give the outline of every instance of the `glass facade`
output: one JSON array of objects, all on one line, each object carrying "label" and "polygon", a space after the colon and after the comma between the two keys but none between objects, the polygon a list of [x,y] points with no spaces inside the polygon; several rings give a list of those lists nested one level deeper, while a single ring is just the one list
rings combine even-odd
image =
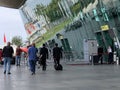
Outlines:
[{"label": "glass facade", "polygon": [[46,21],[44,16],[43,15],[37,16],[35,13],[36,4],[37,5],[43,4],[42,3],[47,5],[51,0],[47,0],[49,1],[46,3],[40,1],[42,0],[34,0],[36,1],[32,0],[27,0],[25,4],[20,8],[20,12],[24,23],[25,28],[29,38],[30,42],[31,43],[37,41],[35,40],[39,38],[37,37],[41,37],[42,34],[46,33]]},{"label": "glass facade", "polygon": [[[98,45],[103,47],[104,49],[104,53],[107,53],[107,49],[109,45],[110,46],[113,47],[113,51],[117,51],[118,56],[120,56],[119,50],[120,48],[120,41],[119,43],[120,37],[120,0],[96,0],[95,1],[92,5],[93,5],[93,8],[89,9],[89,11],[88,11],[86,6],[86,10],[87,12],[82,13],[81,11],[78,20],[82,22],[82,26],[80,28],[69,30],[65,30],[67,31],[63,34],[66,39],[67,37],[70,44],[70,47],[72,47],[72,49],[76,54],[78,58],[83,58],[84,53],[83,46],[83,40],[86,39],[86,40],[91,39],[96,39],[98,43]],[[117,41],[118,48],[115,44],[114,44]],[[106,61],[106,54],[104,57]],[[97,1],[96,5],[95,3]],[[73,27],[72,25],[71,29]],[[95,4],[96,6],[94,6]],[[117,47],[117,49],[115,48]]]},{"label": "glass facade", "polygon": [[[92,2],[91,3],[87,5],[87,1],[83,0],[85,5],[81,5],[85,7],[81,10],[79,12],[76,19],[72,20],[72,21],[65,29],[65,30],[60,32],[63,36],[64,38],[61,40],[54,37],[55,42],[60,42],[64,49],[67,50],[66,47],[69,47],[69,51],[75,52],[74,53],[75,58],[78,58],[83,59],[84,53],[83,46],[83,42],[84,40],[93,39],[97,40],[98,44],[98,46],[102,46],[104,49],[104,53],[108,52],[107,51],[108,46],[112,46],[114,51],[117,51],[117,53],[120,57],[119,48],[120,50],[120,41],[119,43],[120,37],[120,0],[88,0]],[[36,27],[41,26],[41,22],[37,21],[37,17],[36,17],[34,8],[38,3],[42,3],[41,2],[40,0],[33,1],[35,0],[28,0],[24,6],[22,7],[21,8],[22,12],[23,20],[25,24],[32,23],[32,24],[38,26]],[[63,15],[64,16],[68,16],[65,18],[71,18],[72,10],[71,12],[70,7],[71,3],[69,2],[68,4],[67,0],[60,0],[62,1],[58,3],[60,8]],[[33,37],[37,38],[37,37],[33,35],[37,35],[39,36],[41,35],[35,32],[34,33],[34,34],[30,36]],[[80,0],[70,0],[74,3],[71,4],[73,4],[78,1],[82,1]],[[38,31],[39,29],[39,32],[44,29],[37,28]],[[45,22],[44,17],[40,17],[44,20],[42,21]],[[33,41],[36,41],[36,40],[33,39]],[[40,41],[38,40],[37,40],[38,43]],[[117,45],[113,44],[116,43],[117,43]],[[65,46],[65,43],[66,42],[67,43]],[[67,45],[69,46],[66,46]]]}]

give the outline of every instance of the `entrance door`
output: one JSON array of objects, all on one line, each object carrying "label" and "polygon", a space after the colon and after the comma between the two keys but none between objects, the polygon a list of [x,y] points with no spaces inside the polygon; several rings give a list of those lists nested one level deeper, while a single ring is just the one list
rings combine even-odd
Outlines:
[{"label": "entrance door", "polygon": [[63,48],[65,52],[71,52],[71,50],[68,39],[66,38],[62,39],[61,40],[61,41]]},{"label": "entrance door", "polygon": [[103,53],[104,51],[103,60],[105,61],[109,60],[107,59],[108,55],[107,54],[107,50],[108,46],[111,46],[113,52],[114,50],[114,33],[112,33],[112,30],[108,30],[104,31],[100,31],[95,33],[97,41],[100,47],[103,47]]},{"label": "entrance door", "polygon": [[72,59],[73,61],[73,55],[70,47],[69,42],[67,38],[63,38],[65,39],[61,39],[61,41],[64,51],[65,58],[69,60]]}]

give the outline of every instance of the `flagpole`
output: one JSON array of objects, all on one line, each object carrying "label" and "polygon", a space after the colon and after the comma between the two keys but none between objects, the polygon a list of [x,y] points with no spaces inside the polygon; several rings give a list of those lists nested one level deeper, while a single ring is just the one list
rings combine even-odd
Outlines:
[{"label": "flagpole", "polygon": [[4,42],[4,45],[6,45],[6,37],[4,32],[4,40],[3,38]]},{"label": "flagpole", "polygon": [[10,32],[10,42],[12,42],[12,37]]}]

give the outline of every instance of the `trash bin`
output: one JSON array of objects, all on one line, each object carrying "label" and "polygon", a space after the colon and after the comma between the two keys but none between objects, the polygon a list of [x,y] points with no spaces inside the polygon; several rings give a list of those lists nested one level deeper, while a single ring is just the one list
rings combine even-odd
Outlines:
[{"label": "trash bin", "polygon": [[93,55],[93,59],[92,57],[93,63],[94,65],[99,63],[98,55]]}]

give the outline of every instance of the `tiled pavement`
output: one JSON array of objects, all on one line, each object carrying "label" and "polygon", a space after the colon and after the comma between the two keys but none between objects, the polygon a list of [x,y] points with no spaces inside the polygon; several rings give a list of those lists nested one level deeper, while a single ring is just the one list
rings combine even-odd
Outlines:
[{"label": "tiled pavement", "polygon": [[46,71],[42,71],[42,70],[37,68],[36,75],[31,75],[31,74],[28,67],[25,65],[21,65],[20,67],[12,66],[11,71],[12,74],[10,75],[4,75],[3,72],[3,68],[4,67],[0,66],[0,90],[120,90],[120,66],[114,65],[78,65],[80,64],[73,65],[69,65],[63,64],[64,70],[62,71],[55,71],[52,64],[48,64],[47,69]]}]

